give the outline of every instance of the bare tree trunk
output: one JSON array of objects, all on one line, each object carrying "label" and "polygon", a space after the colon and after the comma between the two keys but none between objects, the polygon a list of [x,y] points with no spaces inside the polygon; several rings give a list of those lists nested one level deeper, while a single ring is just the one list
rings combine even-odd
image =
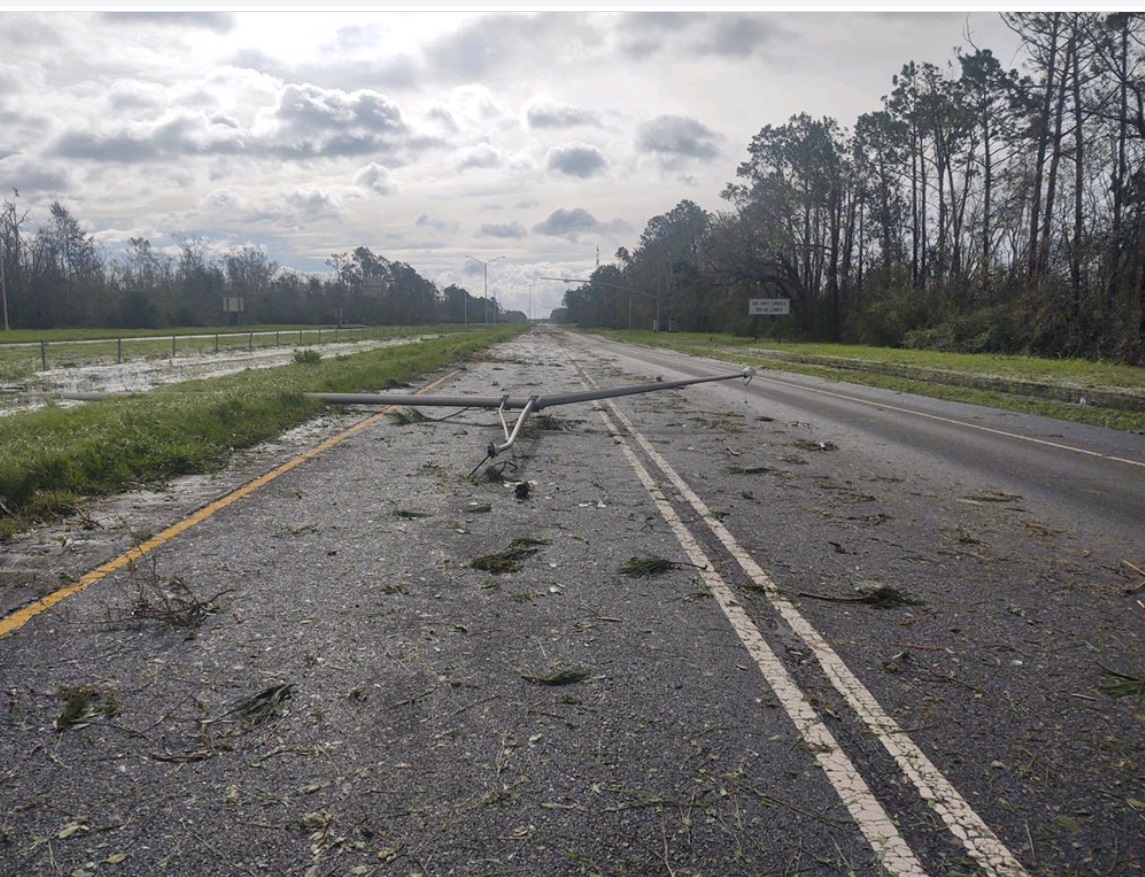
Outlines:
[{"label": "bare tree trunk", "polygon": [[1042,224],[1036,268],[1038,273],[1044,273],[1048,267],[1052,234],[1053,212],[1056,198],[1057,178],[1062,152],[1062,131],[1064,120],[1068,78],[1068,72],[1073,62],[1073,55],[1077,50],[1075,32],[1067,43],[1065,55],[1057,85],[1057,97],[1054,102],[1052,147],[1049,170],[1046,179]]},{"label": "bare tree trunk", "polygon": [[1051,17],[1052,23],[1045,74],[1046,79],[1041,111],[1038,118],[1036,152],[1030,214],[1030,236],[1028,258],[1028,273],[1032,278],[1039,272],[1041,209],[1045,159],[1048,146],[1048,134],[1055,82],[1054,81],[1060,25],[1060,12],[1054,12]]},{"label": "bare tree trunk", "polygon": [[1075,48],[1072,69],[1072,88],[1074,108],[1074,144],[1075,148],[1074,207],[1074,219],[1073,242],[1070,257],[1070,273],[1074,315],[1080,315],[1082,294],[1081,264],[1083,255],[1084,225],[1084,156],[1083,117],[1081,97],[1081,74],[1080,51]]}]

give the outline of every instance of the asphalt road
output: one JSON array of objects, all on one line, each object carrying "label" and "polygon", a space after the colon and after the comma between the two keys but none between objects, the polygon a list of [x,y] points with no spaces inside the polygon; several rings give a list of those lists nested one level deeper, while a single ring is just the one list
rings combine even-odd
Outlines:
[{"label": "asphalt road", "polygon": [[[401,425],[382,417],[178,532],[162,530],[179,515],[166,507],[149,551],[0,638],[0,874],[658,874],[1133,875],[1145,868],[1145,700],[1103,691],[1107,669],[1145,676],[1144,614],[1127,561],[1144,568],[1141,438],[767,371],[746,387],[730,381],[545,411],[514,450],[467,478],[501,428],[492,412],[422,408],[431,420]],[[440,393],[528,395],[736,371],[738,367],[539,329],[448,378]],[[642,578],[625,573],[634,557],[668,568]]]}]

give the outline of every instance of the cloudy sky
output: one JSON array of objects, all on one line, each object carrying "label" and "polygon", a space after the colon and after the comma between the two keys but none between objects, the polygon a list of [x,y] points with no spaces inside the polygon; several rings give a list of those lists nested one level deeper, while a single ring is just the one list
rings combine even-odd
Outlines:
[{"label": "cloudy sky", "polygon": [[0,6],[0,194],[28,212],[30,230],[46,222],[53,199],[67,207],[109,254],[140,235],[162,250],[196,238],[216,253],[247,244],[263,247],[273,262],[305,272],[326,272],[329,255],[365,245],[387,259],[406,262],[442,287],[456,282],[481,295],[485,261],[490,291],[506,307],[546,315],[568,284],[543,280],[544,276],[587,276],[597,262],[614,262],[617,247],[634,248],[648,220],[688,199],[713,212],[755,133],[801,112],[832,117],[848,130],[862,113],[879,109],[893,77],[906,62],[954,63],[957,49],[989,48],[1008,66],[1022,67],[1015,37],[992,11],[568,11],[235,11],[154,13],[8,10]]}]

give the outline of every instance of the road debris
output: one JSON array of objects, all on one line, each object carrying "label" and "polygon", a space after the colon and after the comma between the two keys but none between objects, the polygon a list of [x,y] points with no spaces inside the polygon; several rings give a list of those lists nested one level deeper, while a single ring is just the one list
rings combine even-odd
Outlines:
[{"label": "road debris", "polygon": [[1114,670],[1098,662],[1099,666],[1103,672],[1105,679],[1099,687],[1101,691],[1112,697],[1145,696],[1145,677],[1135,676]]},{"label": "road debris", "polygon": [[1128,561],[1122,560],[1121,563],[1139,575],[1143,577],[1141,582],[1136,585],[1127,587],[1123,591],[1128,595],[1134,594],[1145,589],[1145,571]]},{"label": "road debris", "polygon": [[671,561],[663,558],[652,556],[645,556],[641,557],[633,557],[621,566],[621,573],[629,577],[638,578],[659,575],[671,570],[689,567],[700,569],[707,569],[691,563],[679,561]]},{"label": "road debris", "polygon": [[80,729],[88,726],[96,719],[102,717],[111,717],[119,714],[120,706],[116,692],[94,685],[84,684],[77,686],[60,687],[59,693],[64,699],[64,705],[60,714],[55,720],[54,727],[59,732],[69,729]]},{"label": "road debris", "polygon": [[295,686],[292,682],[270,686],[254,695],[240,699],[217,720],[207,721],[220,721],[224,720],[242,722],[252,725],[259,725],[273,718],[280,717],[287,713],[285,703],[293,697]]},{"label": "road debris", "polygon": [[547,540],[540,540],[529,538],[517,538],[512,541],[507,548],[498,553],[481,556],[470,562],[471,568],[494,573],[504,573],[518,571],[523,568],[522,560],[539,552],[539,546],[548,544]]},{"label": "road debris", "polygon": [[797,592],[797,596],[832,602],[859,603],[874,606],[878,608],[892,608],[905,605],[922,605],[922,601],[911,597],[893,586],[880,585],[874,588],[853,596],[828,595],[802,591]]},{"label": "road debris", "polygon": [[521,674],[523,679],[529,683],[550,686],[558,686],[578,683],[587,680],[591,674],[587,669],[580,667],[575,667],[546,675]]}]

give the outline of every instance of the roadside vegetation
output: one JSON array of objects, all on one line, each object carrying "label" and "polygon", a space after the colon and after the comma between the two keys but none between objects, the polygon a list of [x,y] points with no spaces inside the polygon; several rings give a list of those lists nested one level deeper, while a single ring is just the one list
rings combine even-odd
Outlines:
[{"label": "roadside vegetation", "polygon": [[[1145,368],[1115,363],[1066,358],[1050,359],[1019,355],[954,353],[939,351],[836,344],[789,342],[707,333],[674,333],[614,330],[601,333],[622,340],[720,359],[764,369],[773,368],[934,397],[1013,410],[1113,428],[1145,432]],[[1120,391],[1141,401],[1137,410],[1114,409],[1090,402],[1084,405],[1035,395],[1036,387],[1024,393],[1014,382],[1072,390],[1080,396],[1095,396],[1097,391]],[[983,378],[979,387],[964,385],[966,376]],[[878,367],[895,366],[893,375]]]},{"label": "roadside vegetation", "polygon": [[0,537],[8,537],[36,522],[77,512],[84,499],[220,467],[236,449],[251,447],[313,418],[324,406],[304,395],[313,392],[369,392],[406,383],[448,365],[476,355],[484,348],[524,331],[523,324],[507,324],[452,334],[410,345],[330,358],[306,356],[289,365],[170,385],[146,394],[114,398],[73,407],[54,407],[0,418]]},{"label": "roadside vegetation", "polygon": [[796,112],[783,124],[765,124],[750,140],[735,176],[719,194],[727,206],[711,213],[689,199],[648,220],[639,240],[567,292],[555,318],[586,328],[649,328],[751,335],[764,326],[749,304],[754,300],[783,300],[786,315],[770,321],[767,330],[795,340],[976,353],[1033,354],[1145,365],[1145,177],[1145,93],[1140,72],[1145,59],[1145,16],[1118,13],[1014,12],[1000,15],[1021,44],[1024,74],[987,48],[974,46],[941,63],[905,59],[882,93],[881,106],[851,121]]}]

